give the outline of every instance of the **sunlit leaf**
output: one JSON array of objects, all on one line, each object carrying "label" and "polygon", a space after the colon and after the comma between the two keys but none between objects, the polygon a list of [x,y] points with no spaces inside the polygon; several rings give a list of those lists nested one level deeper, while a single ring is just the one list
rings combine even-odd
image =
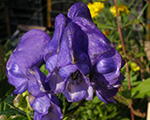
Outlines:
[{"label": "sunlit leaf", "polygon": [[145,81],[141,82],[142,83],[137,86],[131,89],[131,97],[134,98],[139,98],[150,97],[150,78],[146,79]]},{"label": "sunlit leaf", "polygon": [[102,28],[107,29],[113,29],[111,30],[116,29],[118,29],[113,27],[114,26],[105,25],[107,24],[98,23],[97,26],[98,24],[98,28],[104,29]]}]

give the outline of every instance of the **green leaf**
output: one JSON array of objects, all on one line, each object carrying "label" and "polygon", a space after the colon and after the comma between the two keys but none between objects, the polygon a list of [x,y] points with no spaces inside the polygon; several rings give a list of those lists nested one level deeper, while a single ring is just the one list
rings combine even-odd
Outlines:
[{"label": "green leaf", "polygon": [[3,102],[4,102],[10,106],[12,107],[16,107],[13,105],[13,101],[15,97],[16,96],[10,97],[12,96],[6,96],[2,101],[1,99],[0,103]]},{"label": "green leaf", "polygon": [[150,97],[150,78],[146,79],[146,80],[142,82],[143,81],[137,82],[141,84],[139,84],[135,87],[130,90],[126,90],[124,91],[118,92],[118,94],[126,98],[127,99],[135,98],[139,98]]},{"label": "green leaf", "polygon": [[22,111],[14,106],[13,103],[13,99],[14,101],[15,96],[11,97],[12,96],[8,96],[3,99],[5,100],[1,100],[0,103],[3,102],[7,104],[11,107],[11,109],[7,109],[1,112],[0,115],[4,114],[8,116],[13,115],[19,114],[20,115],[26,116],[26,112]]},{"label": "green leaf", "polygon": [[146,79],[145,81],[141,82],[142,83],[137,86],[131,89],[131,97],[134,98],[139,98],[150,97],[150,78]]},{"label": "green leaf", "polygon": [[95,96],[92,101],[92,103],[96,104],[101,102],[100,99],[96,96]]},{"label": "green leaf", "polygon": [[15,109],[11,108],[13,109],[8,109],[4,111],[1,112],[0,115],[4,115],[3,114],[9,117],[9,116],[19,114],[26,116],[26,112],[25,114],[22,114],[22,110],[21,113],[19,109]]},{"label": "green leaf", "polygon": [[45,64],[44,63],[43,66],[42,64],[40,68],[41,72],[43,72],[46,76],[49,72],[46,68]]},{"label": "green leaf", "polygon": [[123,118],[120,120],[131,120],[128,118]]},{"label": "green leaf", "polygon": [[118,101],[122,103],[127,105],[128,104],[126,100],[122,98],[130,99],[131,97],[131,90],[126,90],[118,92],[118,95],[122,95],[118,97],[121,99],[118,100],[117,98]]},{"label": "green leaf", "polygon": [[136,24],[140,24],[141,22],[141,21],[137,19],[132,19],[134,20],[131,20],[123,26],[121,27],[123,28],[130,25]]},{"label": "green leaf", "polygon": [[97,24],[98,28],[103,29],[103,28],[106,29],[113,29],[111,30],[118,29],[112,26],[107,25],[105,24],[99,23]]},{"label": "green leaf", "polygon": [[28,120],[28,118],[23,116],[17,116],[12,119],[14,120]]}]

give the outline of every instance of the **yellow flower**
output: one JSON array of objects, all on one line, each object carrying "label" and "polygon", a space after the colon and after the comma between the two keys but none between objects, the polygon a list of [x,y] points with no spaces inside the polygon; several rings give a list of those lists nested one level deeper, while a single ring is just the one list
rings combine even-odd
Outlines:
[{"label": "yellow flower", "polygon": [[[121,5],[117,5],[118,15],[123,15],[125,11],[126,14],[129,14],[130,11],[129,11],[128,7],[122,4]],[[114,6],[110,8],[110,12],[114,15],[115,18],[116,16],[116,10],[115,6]]]},{"label": "yellow flower", "polygon": [[123,55],[122,45],[118,45],[116,48],[118,52],[122,55]]},{"label": "yellow flower", "polygon": [[106,30],[102,33],[106,36],[109,36],[110,32],[109,30]]},{"label": "yellow flower", "polygon": [[131,69],[136,72],[137,71],[141,70],[140,69],[139,65],[138,67],[136,63],[132,62],[131,63]]},{"label": "yellow flower", "polygon": [[98,14],[98,12],[102,11],[104,7],[104,3],[98,2],[92,2],[94,3],[90,3],[87,5],[90,11],[92,18],[96,17]]},{"label": "yellow flower", "polygon": [[106,0],[97,0],[100,1],[108,1]]}]

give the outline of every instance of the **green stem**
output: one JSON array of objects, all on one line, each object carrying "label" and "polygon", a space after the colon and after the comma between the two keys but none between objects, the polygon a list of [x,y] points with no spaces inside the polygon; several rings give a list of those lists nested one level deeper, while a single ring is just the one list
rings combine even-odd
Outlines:
[{"label": "green stem", "polygon": [[26,113],[28,120],[32,120],[30,116],[28,111],[26,111]]},{"label": "green stem", "polygon": [[72,114],[79,108],[81,104],[85,102],[85,100],[82,100],[77,106],[67,111],[67,112],[64,116],[64,118],[70,115],[71,114]]},{"label": "green stem", "polygon": [[63,111],[63,117],[65,115],[69,108],[72,103],[73,102],[68,102],[65,98],[65,103],[66,103],[64,108]]}]

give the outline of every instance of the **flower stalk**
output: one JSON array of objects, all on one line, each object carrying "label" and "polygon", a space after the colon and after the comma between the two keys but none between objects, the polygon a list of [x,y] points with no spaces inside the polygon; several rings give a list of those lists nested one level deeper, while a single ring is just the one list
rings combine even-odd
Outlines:
[{"label": "flower stalk", "polygon": [[[119,34],[121,41],[123,52],[126,57],[126,52],[123,38],[120,25],[119,23],[118,14],[117,8],[117,4],[116,0],[114,0],[115,7],[116,9],[116,13],[117,25]],[[128,64],[127,64],[126,65],[126,72],[127,74],[128,86],[129,91],[131,88],[130,79],[129,72],[129,68]],[[134,115],[132,109],[130,109],[131,113],[131,120],[134,120]],[[130,100],[130,104],[132,105],[133,104],[133,100],[131,98]],[[127,61],[127,60],[124,61],[127,63]]]}]

